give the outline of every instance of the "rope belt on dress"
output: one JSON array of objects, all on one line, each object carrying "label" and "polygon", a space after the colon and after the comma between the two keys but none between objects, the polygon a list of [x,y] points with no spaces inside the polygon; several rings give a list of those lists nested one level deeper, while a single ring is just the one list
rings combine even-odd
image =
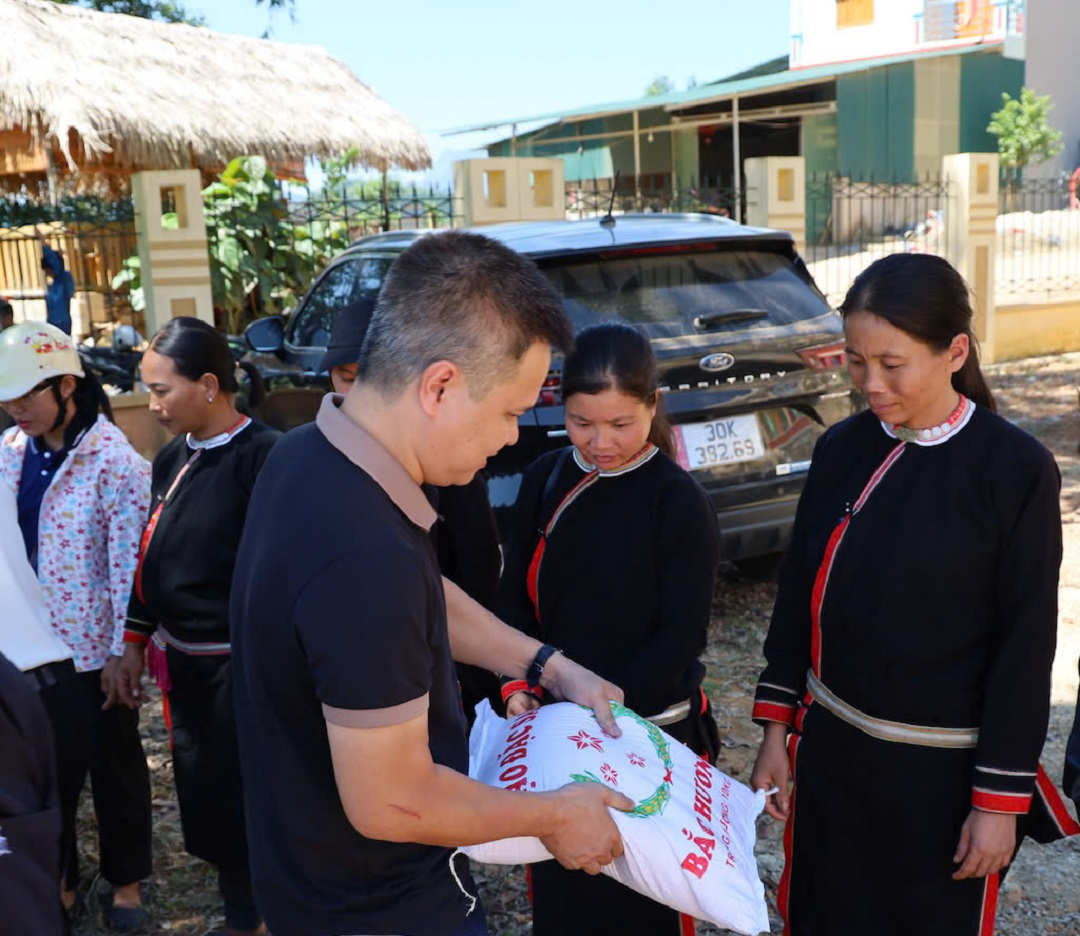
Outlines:
[{"label": "rope belt on dress", "polygon": [[159,625],[151,637],[152,641],[163,651],[167,645],[183,653],[196,656],[229,654],[231,650],[230,642],[192,642],[180,640],[167,631],[164,626]]},{"label": "rope belt on dress", "polygon": [[807,689],[814,701],[821,705],[825,710],[869,735],[880,740],[939,748],[968,749],[977,747],[979,728],[956,728],[921,726],[887,720],[868,715],[839,698],[818,679],[812,671],[807,671]]},{"label": "rope belt on dress", "polygon": [[227,642],[190,642],[179,640],[167,631],[164,626],[159,625],[150,638],[147,653],[147,672],[164,694],[172,690],[172,682],[169,673],[165,647],[170,646],[180,652],[190,656],[215,656],[231,654],[231,645]]},{"label": "rope belt on dress", "polygon": [[670,706],[662,712],[652,716],[648,716],[646,720],[658,726],[664,726],[676,723],[685,719],[689,716],[690,710],[690,700],[687,700]]},{"label": "rope belt on dress", "polygon": [[690,715],[690,698],[684,702],[678,702],[674,705],[670,705],[662,711],[656,715],[650,715],[646,720],[663,728],[665,724],[673,724],[677,721],[680,721]]}]

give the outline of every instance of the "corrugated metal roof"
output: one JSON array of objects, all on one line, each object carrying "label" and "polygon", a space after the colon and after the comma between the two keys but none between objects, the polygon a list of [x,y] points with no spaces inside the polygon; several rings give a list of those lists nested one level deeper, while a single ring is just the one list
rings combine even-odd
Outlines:
[{"label": "corrugated metal roof", "polygon": [[997,41],[973,45],[955,46],[929,51],[788,70],[737,80],[729,80],[696,87],[690,90],[643,97],[623,101],[589,105],[573,109],[510,118],[444,131],[443,136],[494,129],[519,124],[570,122],[656,108],[673,111],[740,96],[773,92],[795,87],[820,83],[842,75],[921,60],[1002,50],[1004,43]]}]

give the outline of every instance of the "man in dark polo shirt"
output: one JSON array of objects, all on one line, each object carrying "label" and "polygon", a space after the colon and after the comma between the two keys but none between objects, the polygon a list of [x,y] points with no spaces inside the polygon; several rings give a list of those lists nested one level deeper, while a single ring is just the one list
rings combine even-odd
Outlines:
[{"label": "man in dark polo shirt", "polygon": [[[501,567],[501,554],[495,517],[488,496],[486,478],[478,472],[469,484],[439,488],[424,486],[425,493],[439,516],[431,532],[440,569],[443,575],[488,610],[495,610]],[[375,308],[374,297],[365,297],[342,308],[336,316],[327,350],[317,369],[329,371],[332,391],[345,395],[356,380],[361,348]],[[500,703],[500,681],[492,672],[458,663],[456,671],[467,723],[471,726],[477,704],[485,697]]]},{"label": "man in dark polo shirt", "polygon": [[361,355],[358,380],[346,396],[327,396],[315,423],[286,434],[268,458],[254,490],[234,575],[231,612],[234,678],[253,880],[259,905],[274,936],[350,934],[408,936],[478,936],[487,932],[466,859],[454,847],[512,836],[538,836],[562,864],[596,873],[623,850],[607,807],[632,808],[632,801],[599,784],[574,784],[549,794],[501,791],[468,779],[465,725],[454,673],[454,659],[539,683],[553,695],[593,707],[604,730],[618,735],[608,704],[622,692],[549,648],[502,624],[442,577],[427,533],[437,516],[419,486],[465,484],[499,448],[516,440],[518,417],[532,406],[550,366],[550,346],[568,347],[571,331],[558,299],[530,261],[494,241],[461,231],[425,236],[397,259],[385,283]]}]

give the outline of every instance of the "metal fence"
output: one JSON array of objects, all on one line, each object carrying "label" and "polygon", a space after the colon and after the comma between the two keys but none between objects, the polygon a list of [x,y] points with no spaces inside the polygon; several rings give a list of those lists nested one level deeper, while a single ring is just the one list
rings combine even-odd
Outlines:
[{"label": "metal fence", "polygon": [[646,175],[573,181],[565,182],[565,206],[567,219],[603,217],[609,210],[614,214],[660,212],[696,212],[741,219],[745,216],[746,192],[737,193],[735,187],[716,178],[680,180],[678,176],[669,174]]},{"label": "metal fence", "polygon": [[142,316],[132,310],[126,288],[113,288],[112,281],[123,268],[125,259],[137,253],[136,229],[131,199],[103,199],[93,196],[69,196],[52,205],[47,198],[31,198],[24,195],[0,196],[0,294],[11,301],[19,318],[45,320],[46,278],[41,263],[41,241],[62,253],[66,269],[72,274],[76,291],[72,303],[73,324],[79,338],[108,339],[116,325],[131,324],[143,332]]},{"label": "metal fence", "polygon": [[213,295],[223,329],[238,333],[253,317],[290,310],[300,299],[327,263],[356,239],[383,231],[460,226],[451,190],[432,187],[351,183],[339,190],[313,192],[305,186],[275,183],[271,190],[258,192],[255,198],[210,196],[205,203]]},{"label": "metal fence", "polygon": [[[947,181],[935,176],[912,182],[887,180],[854,181],[844,176],[820,174],[808,177],[806,188],[806,261],[816,281],[832,305],[838,305],[855,276],[877,258],[896,252],[948,253],[948,234],[945,221],[950,196]],[[600,217],[610,209],[616,214],[627,212],[700,212],[745,220],[747,204],[754,205],[760,196],[755,190],[719,184],[714,178],[688,182],[685,186],[670,176],[645,176],[566,183],[566,211],[569,218]]]},{"label": "metal fence", "polygon": [[999,203],[997,220],[996,283],[997,301],[1001,303],[1080,298],[1080,207],[1066,177],[1055,179],[1019,179],[1004,177],[999,187]]},{"label": "metal fence", "polygon": [[[390,184],[386,187],[369,184],[360,187],[355,184],[327,193],[287,184],[277,187],[272,198],[276,208],[253,222],[248,207],[237,204],[232,214],[208,213],[208,231],[216,307],[225,311],[225,328],[237,332],[249,318],[293,307],[328,261],[357,238],[383,231],[456,227],[464,223],[462,207],[450,189]],[[744,191],[738,213],[735,187],[707,178],[680,183],[679,178],[664,174],[567,182],[565,188],[566,218],[579,219],[634,212],[701,212],[727,217],[744,217],[746,195]],[[248,278],[222,276],[223,241],[239,228],[258,235],[243,242],[244,253],[256,261]]]},{"label": "metal fence", "polygon": [[[844,176],[817,173],[806,178],[806,261],[814,279],[833,305],[839,305],[854,278],[874,260],[896,252],[922,252],[950,256],[949,219],[952,202],[948,181],[932,175],[917,181],[876,180],[856,181]],[[996,301],[1000,304],[1080,299],[1080,202],[1075,184],[1066,176],[1053,179],[1026,179],[1002,174],[996,225]],[[759,193],[707,180],[682,184],[670,175],[655,175],[566,183],[566,217],[575,218],[601,217],[608,212],[701,212],[744,219],[747,202],[753,206]]]},{"label": "metal fence", "polygon": [[[351,183],[345,190],[327,193],[287,184],[276,187],[260,210],[235,204],[206,208],[215,306],[225,313],[221,325],[238,332],[251,317],[291,308],[330,259],[358,238],[381,231],[461,226],[462,208],[449,188]],[[44,318],[45,277],[41,268],[39,235],[62,252],[78,290],[71,309],[82,336],[105,339],[116,325],[127,322],[144,332],[141,313],[133,311],[126,288],[111,285],[127,259],[138,253],[132,200],[71,196],[56,203],[24,196],[0,196],[0,294],[12,300],[21,317]],[[836,175],[810,175],[806,187],[806,262],[831,304],[838,304],[855,276],[876,258],[895,252],[925,252],[948,255],[950,195],[946,180],[932,176],[916,182],[877,180],[859,182]],[[997,229],[997,302],[1006,304],[1080,297],[1080,206],[1066,179],[1014,179],[1002,178]],[[697,212],[744,219],[747,202],[754,203],[758,193],[708,178],[683,182],[675,175],[661,174],[568,182],[564,191],[567,218],[587,218],[631,212]],[[237,257],[237,270],[228,270],[229,256]]]},{"label": "metal fence", "polygon": [[922,252],[943,255],[948,253],[948,229],[945,221],[949,208],[949,189],[947,181],[936,176],[913,182],[870,180],[861,183],[842,176],[811,175],[806,182],[806,262],[815,280],[833,307],[839,305],[855,276],[878,258],[898,252]]},{"label": "metal fence", "polygon": [[[896,252],[925,252],[949,256],[950,187],[945,179],[934,175],[913,182],[879,179],[858,182],[844,176],[815,174],[806,179],[806,260],[811,273],[831,304],[838,305],[856,275],[877,258]],[[274,283],[263,283],[260,313],[291,306],[331,257],[356,238],[384,230],[461,226],[461,209],[450,190],[390,185],[387,189],[367,188],[361,196],[344,192],[328,196],[292,186],[281,190],[287,222],[283,241],[293,251],[308,249],[313,261],[305,267],[276,272]],[[1067,180],[1025,180],[1008,185],[1002,182],[997,249],[997,302],[1021,301],[1075,295],[1080,288],[1080,210],[1070,210]],[[656,174],[566,182],[565,189],[566,218],[580,219],[635,212],[698,212],[745,220],[747,202],[754,203],[758,193],[710,178],[681,181],[676,175]]]},{"label": "metal fence", "polygon": [[358,191],[347,186],[338,191],[312,193],[305,185],[285,184],[280,188],[281,198],[287,206],[289,220],[295,227],[310,233],[322,225],[343,224],[349,241],[382,231],[424,229],[460,226],[461,220],[455,208],[453,195],[449,187],[405,185],[390,181],[386,186],[364,186]]}]

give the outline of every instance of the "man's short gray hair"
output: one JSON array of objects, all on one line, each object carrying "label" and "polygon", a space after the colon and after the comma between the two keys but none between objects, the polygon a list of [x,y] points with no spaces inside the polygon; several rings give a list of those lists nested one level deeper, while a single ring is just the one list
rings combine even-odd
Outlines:
[{"label": "man's short gray hair", "polygon": [[572,329],[560,301],[543,275],[529,259],[491,238],[461,231],[450,231],[421,237],[394,261],[384,284],[360,354],[358,378],[391,398],[436,361],[449,360],[460,368],[474,398],[483,397],[499,380],[506,379],[534,342],[545,342],[566,353],[572,345]]}]

